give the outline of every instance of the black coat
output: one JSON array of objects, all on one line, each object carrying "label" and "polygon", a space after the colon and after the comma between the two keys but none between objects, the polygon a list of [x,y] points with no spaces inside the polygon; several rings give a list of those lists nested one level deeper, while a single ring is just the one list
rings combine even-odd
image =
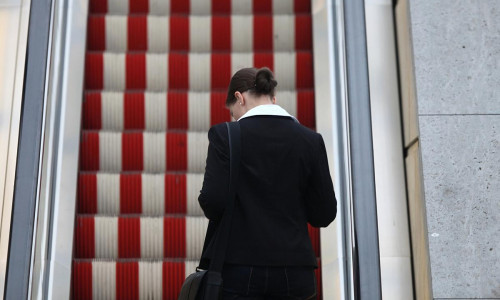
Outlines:
[{"label": "black coat", "polygon": [[[317,266],[308,232],[307,222],[316,227],[326,227],[336,218],[337,206],[324,143],[321,135],[299,124],[289,117],[260,115],[240,119],[242,153],[236,200],[225,263],[245,265],[276,266]],[[199,202],[207,218],[215,222],[222,217],[228,198],[229,170],[229,152],[227,128],[223,122],[212,127],[208,132],[209,146],[203,185],[199,198]],[[210,255],[212,247],[210,243],[203,257],[202,262]]]}]

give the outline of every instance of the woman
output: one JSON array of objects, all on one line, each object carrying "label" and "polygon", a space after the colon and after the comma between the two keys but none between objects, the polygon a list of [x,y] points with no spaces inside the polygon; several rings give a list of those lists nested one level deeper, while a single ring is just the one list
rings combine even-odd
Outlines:
[{"label": "woman", "polygon": [[[232,116],[240,123],[242,152],[234,213],[222,277],[224,281],[224,299],[314,299],[317,292],[314,271],[317,265],[308,232],[307,222],[316,227],[327,227],[336,217],[336,202],[324,144],[321,135],[299,124],[297,120],[276,104],[275,89],[277,82],[269,69],[244,68],[235,73],[230,82],[226,102]],[[228,199],[229,169],[229,153],[228,136],[225,124],[219,124],[212,127],[208,133],[209,145],[204,182],[199,198],[199,202],[207,218],[215,221],[221,218]],[[210,245],[204,254],[204,258],[209,257]]]}]

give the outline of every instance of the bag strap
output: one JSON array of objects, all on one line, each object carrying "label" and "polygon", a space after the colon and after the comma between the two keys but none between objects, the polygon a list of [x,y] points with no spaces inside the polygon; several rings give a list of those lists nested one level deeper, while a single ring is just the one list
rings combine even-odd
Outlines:
[{"label": "bag strap", "polygon": [[237,122],[225,122],[228,130],[229,146],[230,166],[229,195],[227,205],[223,214],[223,216],[219,224],[215,241],[213,255],[210,262],[209,271],[221,273],[223,266],[227,248],[231,225],[232,217],[236,199],[236,186],[238,181],[239,169],[241,157],[241,139],[240,124]]}]

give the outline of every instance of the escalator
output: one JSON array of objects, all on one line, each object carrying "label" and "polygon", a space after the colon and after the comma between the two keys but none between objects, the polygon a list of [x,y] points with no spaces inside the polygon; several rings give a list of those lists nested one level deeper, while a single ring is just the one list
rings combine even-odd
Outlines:
[{"label": "escalator", "polygon": [[[226,88],[233,73],[241,67],[268,67],[273,70],[278,81],[277,102],[307,127],[315,129],[315,119],[311,5],[310,0],[253,0],[190,1],[178,0],[90,0],[89,10],[80,150],[71,294],[73,299],[176,299],[185,277],[195,270],[201,253],[207,222],[197,202],[202,183],[208,141],[206,133],[212,125],[230,120],[229,112],[225,107]],[[320,265],[319,230],[309,227],[309,233]],[[319,298],[321,299],[321,272],[317,269]]]}]

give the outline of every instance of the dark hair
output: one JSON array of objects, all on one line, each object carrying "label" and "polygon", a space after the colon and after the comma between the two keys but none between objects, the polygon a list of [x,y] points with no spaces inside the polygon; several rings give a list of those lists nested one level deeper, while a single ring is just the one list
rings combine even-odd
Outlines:
[{"label": "dark hair", "polygon": [[228,88],[228,92],[226,100],[226,106],[232,105],[236,100],[234,94],[237,90],[241,93],[248,91],[253,94],[258,96],[263,95],[268,95],[272,98],[275,94],[275,87],[277,86],[277,82],[274,78],[272,71],[267,66],[259,69],[253,68],[243,68],[236,72],[232,77]]}]

